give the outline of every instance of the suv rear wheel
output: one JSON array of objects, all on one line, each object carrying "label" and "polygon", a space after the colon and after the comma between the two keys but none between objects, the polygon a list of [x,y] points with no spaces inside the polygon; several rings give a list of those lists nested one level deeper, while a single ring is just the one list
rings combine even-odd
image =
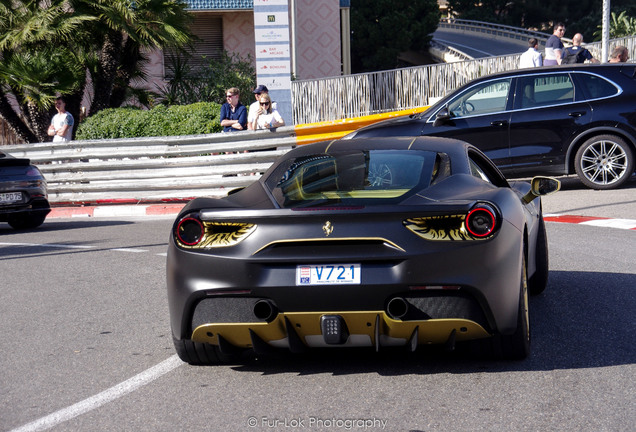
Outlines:
[{"label": "suv rear wheel", "polygon": [[575,170],[582,182],[587,186],[594,189],[603,190],[617,188],[626,182],[634,172],[634,159],[633,152],[629,144],[623,139],[614,135],[598,135],[587,140],[578,150],[575,157]]}]

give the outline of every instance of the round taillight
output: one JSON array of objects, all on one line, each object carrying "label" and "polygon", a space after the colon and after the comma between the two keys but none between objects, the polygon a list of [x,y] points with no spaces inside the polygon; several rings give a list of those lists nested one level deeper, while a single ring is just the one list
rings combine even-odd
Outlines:
[{"label": "round taillight", "polygon": [[470,234],[475,237],[482,238],[492,234],[496,226],[496,218],[494,212],[487,208],[483,207],[477,207],[469,212],[466,218],[466,227]]},{"label": "round taillight", "polygon": [[200,220],[192,217],[186,217],[177,223],[176,234],[179,241],[185,245],[189,246],[193,246],[198,244],[203,238],[204,234],[204,229],[203,225]]}]

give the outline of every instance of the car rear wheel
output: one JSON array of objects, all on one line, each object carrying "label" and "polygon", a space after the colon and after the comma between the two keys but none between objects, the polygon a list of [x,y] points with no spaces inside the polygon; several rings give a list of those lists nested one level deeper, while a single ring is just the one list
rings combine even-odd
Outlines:
[{"label": "car rear wheel", "polygon": [[529,320],[528,297],[527,271],[524,258],[522,263],[522,267],[520,287],[520,294],[517,321],[517,327],[514,333],[510,335],[500,335],[499,340],[500,342],[501,354],[505,359],[521,360],[527,357],[530,352],[530,331]]},{"label": "car rear wheel", "polygon": [[535,262],[536,266],[535,273],[529,278],[528,285],[528,290],[530,295],[537,295],[543,292],[547,285],[549,269],[548,246],[545,223],[543,218],[541,215],[540,219],[536,243],[535,256]]},{"label": "car rear wheel", "polygon": [[175,349],[180,359],[192,365],[213,365],[229,363],[236,359],[234,356],[225,355],[220,352],[218,346],[211,345],[206,343],[196,342],[186,339],[178,340],[173,337]]},{"label": "car rear wheel", "polygon": [[587,140],[578,150],[575,157],[575,169],[578,176],[585,185],[591,188],[600,190],[611,189],[621,186],[628,180],[634,171],[634,158],[632,148],[621,138],[614,135],[598,135]]}]

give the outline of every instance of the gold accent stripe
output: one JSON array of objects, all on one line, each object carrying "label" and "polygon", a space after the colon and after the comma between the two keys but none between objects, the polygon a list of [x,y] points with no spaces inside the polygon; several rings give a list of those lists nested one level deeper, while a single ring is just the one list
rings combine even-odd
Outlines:
[{"label": "gold accent stripe", "polygon": [[408,147],[408,150],[410,150],[412,146],[417,139],[419,137],[414,137],[411,141]]},{"label": "gold accent stripe", "polygon": [[267,244],[260,248],[251,255],[255,255],[265,249],[271,246],[278,244],[288,243],[318,241],[381,241],[388,244],[393,247],[402,252],[406,251],[395,243],[384,238],[376,237],[347,237],[341,238],[335,237],[333,238],[304,238],[283,240],[279,240],[271,242]]},{"label": "gold accent stripe", "polygon": [[328,153],[329,150],[332,144],[336,142],[338,140],[332,140],[327,146],[324,152],[324,153]]}]

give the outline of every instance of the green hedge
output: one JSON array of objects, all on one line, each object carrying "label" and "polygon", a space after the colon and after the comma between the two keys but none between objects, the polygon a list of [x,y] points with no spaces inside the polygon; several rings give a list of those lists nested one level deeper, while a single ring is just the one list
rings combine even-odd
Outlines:
[{"label": "green hedge", "polygon": [[149,110],[144,110],[130,107],[107,109],[87,118],[80,124],[76,134],[76,139],[99,139],[189,135],[214,133],[223,131],[219,121],[220,111],[220,105],[215,103],[201,102],[189,105],[175,105],[169,106],[159,105]]}]

